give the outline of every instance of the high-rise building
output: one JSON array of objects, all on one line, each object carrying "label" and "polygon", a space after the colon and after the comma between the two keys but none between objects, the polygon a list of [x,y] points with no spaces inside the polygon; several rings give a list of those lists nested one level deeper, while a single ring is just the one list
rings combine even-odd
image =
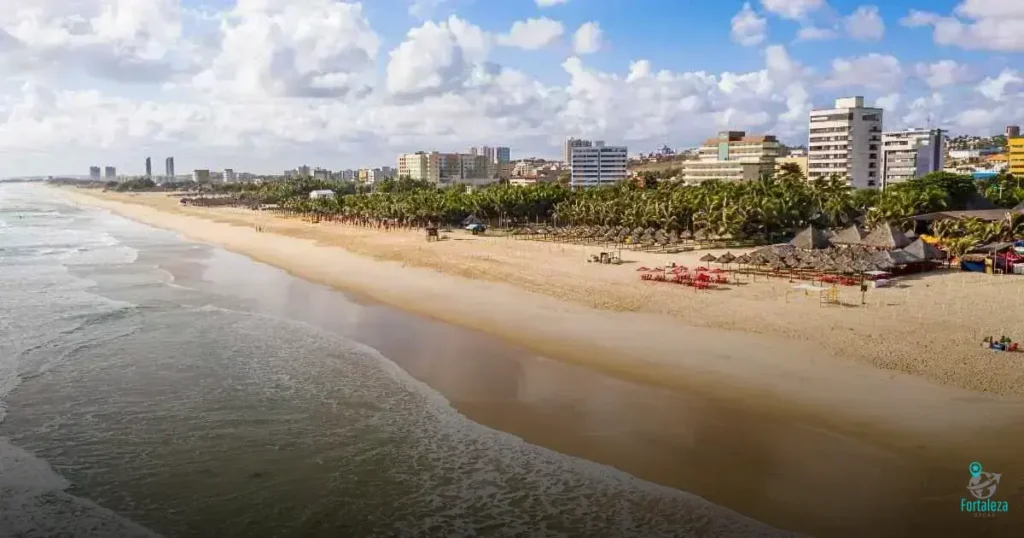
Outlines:
[{"label": "high-rise building", "polygon": [[104,172],[104,178],[109,181],[113,181],[117,179],[116,168],[112,166],[106,166]]},{"label": "high-rise building", "polygon": [[406,177],[416,180],[424,180],[436,183],[440,181],[441,175],[441,154],[437,152],[418,152],[414,153],[400,155],[398,159],[398,173],[399,177]]},{"label": "high-rise building", "polygon": [[574,188],[595,186],[615,183],[624,180],[627,176],[627,146],[606,146],[603,141],[594,141],[592,145],[588,140],[586,145],[571,146],[571,176],[570,185]]},{"label": "high-rise building", "polygon": [[716,137],[706,140],[699,149],[697,160],[682,161],[681,168],[682,179],[688,183],[698,183],[709,180],[732,181],[751,181],[774,173],[777,158],[781,150],[781,145],[773,135],[749,136],[743,131],[722,131]]},{"label": "high-rise building", "polygon": [[505,179],[511,178],[512,166],[509,147],[498,147],[496,150],[496,155],[497,173],[500,178]]},{"label": "high-rise building", "polygon": [[882,133],[882,188],[896,184],[943,169],[945,152],[945,133],[939,129],[913,129],[903,131]]},{"label": "high-rise building", "polygon": [[1021,135],[1021,130],[1020,126],[1014,125],[1010,125],[1006,127],[1005,136],[1008,138],[1019,138]]},{"label": "high-rise building", "polygon": [[210,171],[207,169],[197,169],[193,171],[192,181],[197,183],[206,182],[210,182]]},{"label": "high-rise building", "polygon": [[592,143],[588,140],[577,139],[569,137],[565,142],[563,150],[563,162],[567,165],[571,164],[572,156],[572,152],[574,148],[583,147],[592,147]]},{"label": "high-rise building", "polygon": [[1008,154],[1008,171],[1016,177],[1024,177],[1024,138],[1020,137],[1008,138],[1009,153]]},{"label": "high-rise building", "polygon": [[297,175],[302,178],[311,178],[311,168],[307,165],[303,165],[297,168]]},{"label": "high-rise building", "polygon": [[825,178],[835,175],[846,179],[854,188],[879,188],[881,184],[881,139],[883,112],[881,108],[864,107],[863,96],[836,99],[834,108],[812,110],[809,116],[808,179]]},{"label": "high-rise building", "polygon": [[236,175],[233,169],[225,169],[223,172],[223,183],[232,183],[236,181]]},{"label": "high-rise building", "polygon": [[101,170],[99,166],[90,166],[89,171],[89,175],[90,179],[96,181],[101,179]]},{"label": "high-rise building", "polygon": [[152,162],[150,157],[145,158],[145,177],[148,179],[152,179]]},{"label": "high-rise building", "polygon": [[167,157],[165,161],[165,177],[167,181],[173,182],[175,178],[175,172],[174,157]]}]

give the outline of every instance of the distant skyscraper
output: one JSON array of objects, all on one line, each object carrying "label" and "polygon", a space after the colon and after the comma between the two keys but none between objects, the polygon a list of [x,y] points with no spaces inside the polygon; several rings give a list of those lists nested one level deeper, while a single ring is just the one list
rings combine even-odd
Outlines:
[{"label": "distant skyscraper", "polygon": [[568,165],[571,164],[572,156],[572,152],[574,148],[592,147],[592,142],[588,140],[575,139],[570,137],[565,142],[563,150],[563,162]]},{"label": "distant skyscraper", "polygon": [[1010,125],[1006,127],[1006,132],[1005,134],[1007,138],[1019,138],[1021,135],[1021,130],[1020,126],[1014,125]]},{"label": "distant skyscraper", "polygon": [[101,177],[101,170],[99,166],[91,166],[89,170],[89,176],[91,180],[99,180]]},{"label": "distant skyscraper", "polygon": [[175,177],[174,157],[167,157],[165,161],[165,175],[168,181],[173,181]]},{"label": "distant skyscraper", "polygon": [[496,160],[499,164],[503,163],[507,163],[511,162],[510,153],[510,147],[497,147],[496,150]]},{"label": "distant skyscraper", "polygon": [[145,177],[148,179],[152,179],[152,165],[151,158],[147,157],[145,161]]},{"label": "distant skyscraper", "polygon": [[233,169],[225,169],[223,173],[223,183],[232,183],[236,181],[236,175]]},{"label": "distant skyscraper", "polygon": [[104,171],[104,175],[105,179],[109,181],[116,180],[117,176],[116,172],[116,168],[112,166],[106,166]]}]

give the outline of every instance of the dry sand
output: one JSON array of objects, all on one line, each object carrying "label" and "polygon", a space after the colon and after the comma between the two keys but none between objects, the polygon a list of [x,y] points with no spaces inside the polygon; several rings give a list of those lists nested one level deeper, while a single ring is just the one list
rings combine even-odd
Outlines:
[{"label": "dry sand", "polygon": [[165,194],[117,194],[65,189],[66,196],[156,226],[176,230],[193,239],[214,243],[282,268],[304,278],[360,293],[405,309],[507,338],[547,355],[664,386],[698,390],[735,403],[802,416],[849,434],[883,431],[891,444],[917,444],[919,433],[977,449],[977,439],[970,443],[969,433],[1008,420],[1019,426],[1024,410],[1024,355],[992,352],[979,348],[982,335],[1024,337],[1024,279],[954,272],[904,280],[900,288],[869,290],[864,308],[857,288],[844,288],[841,307],[820,307],[817,297],[792,291],[792,283],[782,280],[747,282],[703,294],[677,285],[639,281],[636,268],[674,262],[693,267],[703,252],[672,255],[623,251],[625,265],[613,266],[586,263],[587,256],[601,249],[594,247],[473,236],[456,230],[448,240],[427,244],[421,231],[381,231],[337,224],[314,224],[241,209],[184,207]]}]

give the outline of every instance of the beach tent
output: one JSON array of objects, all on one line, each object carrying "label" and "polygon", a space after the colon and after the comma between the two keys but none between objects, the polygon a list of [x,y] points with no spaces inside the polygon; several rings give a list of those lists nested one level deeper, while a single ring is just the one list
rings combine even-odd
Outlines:
[{"label": "beach tent", "polygon": [[798,233],[789,244],[799,249],[810,250],[826,249],[831,245],[824,231],[813,226],[808,226],[807,228]]},{"label": "beach tent", "polygon": [[863,245],[875,248],[888,249],[896,249],[908,246],[911,242],[902,230],[888,223],[882,223],[867,235],[863,241]]}]

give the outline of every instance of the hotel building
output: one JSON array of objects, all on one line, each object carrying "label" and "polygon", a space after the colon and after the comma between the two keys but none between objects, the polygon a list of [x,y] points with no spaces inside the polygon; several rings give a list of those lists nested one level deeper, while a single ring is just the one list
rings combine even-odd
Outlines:
[{"label": "hotel building", "polygon": [[585,143],[590,145],[572,146],[570,153],[570,161],[571,173],[570,186],[574,188],[595,186],[615,183],[624,180],[627,176],[627,146],[606,146],[603,141],[596,141],[592,143],[588,141],[576,141]]},{"label": "hotel building", "polygon": [[945,139],[944,132],[939,129],[910,129],[912,130],[882,133],[882,188],[944,169]]},{"label": "hotel building", "polygon": [[400,155],[398,159],[398,177],[407,177],[411,179],[429,181],[435,183],[440,182],[441,174],[441,155],[437,152],[418,152]]},{"label": "hotel building", "polygon": [[834,108],[813,110],[809,114],[808,179],[825,178],[835,175],[844,178],[855,188],[879,188],[881,184],[881,139],[883,112],[881,108],[864,107],[863,96],[836,99]]},{"label": "hotel building", "polygon": [[774,173],[777,159],[781,146],[775,137],[770,135],[760,136],[747,136],[744,131],[721,131],[717,137],[706,140],[699,149],[697,160],[682,162],[681,179],[688,183],[698,183],[710,180],[729,181],[747,181],[756,180],[764,175],[770,175]]}]

